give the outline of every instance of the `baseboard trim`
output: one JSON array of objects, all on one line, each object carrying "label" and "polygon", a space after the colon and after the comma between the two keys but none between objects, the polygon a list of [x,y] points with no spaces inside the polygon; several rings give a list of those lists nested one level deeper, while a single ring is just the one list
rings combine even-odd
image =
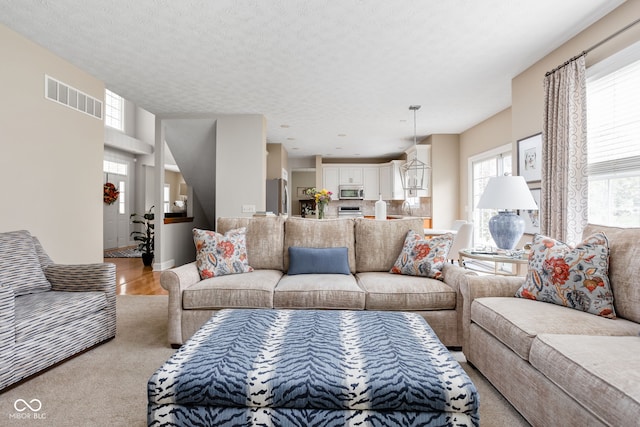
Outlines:
[{"label": "baseboard trim", "polygon": [[160,271],[164,270],[169,269],[175,266],[175,259],[171,259],[160,263],[154,263],[153,266],[153,271]]}]

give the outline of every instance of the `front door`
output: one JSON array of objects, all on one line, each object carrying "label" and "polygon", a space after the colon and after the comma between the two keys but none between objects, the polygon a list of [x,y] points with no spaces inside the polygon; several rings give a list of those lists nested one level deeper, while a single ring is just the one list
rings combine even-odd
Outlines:
[{"label": "front door", "polygon": [[125,247],[130,245],[130,235],[129,237],[130,221],[129,216],[130,212],[128,200],[129,193],[128,188],[128,175],[109,174],[110,181],[116,186],[120,193],[115,203],[109,205],[104,202],[103,220],[104,224],[103,229],[103,233],[104,249],[109,249]]}]

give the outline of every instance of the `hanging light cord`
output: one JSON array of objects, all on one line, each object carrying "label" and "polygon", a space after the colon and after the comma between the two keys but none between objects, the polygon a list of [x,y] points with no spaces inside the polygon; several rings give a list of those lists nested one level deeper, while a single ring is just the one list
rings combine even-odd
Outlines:
[{"label": "hanging light cord", "polygon": [[417,132],[416,117],[416,113],[417,109],[415,109],[413,110],[414,116],[414,147],[417,146]]},{"label": "hanging light cord", "polygon": [[414,116],[414,146],[418,145],[417,144],[417,123],[416,114],[417,110],[421,108],[421,106],[419,105],[412,105],[408,108],[411,110],[413,110]]}]

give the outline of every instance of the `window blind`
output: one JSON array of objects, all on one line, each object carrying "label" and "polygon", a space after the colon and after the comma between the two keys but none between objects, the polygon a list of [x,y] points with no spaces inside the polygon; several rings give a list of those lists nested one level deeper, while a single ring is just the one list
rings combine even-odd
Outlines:
[{"label": "window blind", "polygon": [[588,69],[587,92],[587,128],[589,175],[608,175],[625,173],[633,171],[640,171],[640,42],[614,55]]}]

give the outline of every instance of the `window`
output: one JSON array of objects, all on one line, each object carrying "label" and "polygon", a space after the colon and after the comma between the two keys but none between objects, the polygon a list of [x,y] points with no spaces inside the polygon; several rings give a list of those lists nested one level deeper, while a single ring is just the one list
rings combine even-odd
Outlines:
[{"label": "window", "polygon": [[105,91],[105,125],[122,131],[124,130],[123,109],[123,98],[107,89]]},{"label": "window", "polygon": [[121,175],[127,175],[128,169],[126,163],[121,163],[107,160],[103,160],[103,172]]},{"label": "window", "polygon": [[587,122],[589,191],[588,198],[590,223],[623,227],[640,227],[640,44],[631,47],[589,68],[587,84]]},{"label": "window", "polygon": [[471,192],[470,196],[471,208],[473,213],[474,233],[473,240],[474,246],[493,246],[494,244],[488,228],[489,219],[493,216],[497,214],[496,210],[475,208],[490,178],[495,176],[499,176],[512,173],[512,146],[508,144],[491,151],[474,156],[470,160],[470,166]]},{"label": "window", "polygon": [[119,185],[118,189],[119,191],[118,206],[119,211],[118,209],[119,214],[123,215],[126,214],[126,185],[125,181],[119,181]]}]

